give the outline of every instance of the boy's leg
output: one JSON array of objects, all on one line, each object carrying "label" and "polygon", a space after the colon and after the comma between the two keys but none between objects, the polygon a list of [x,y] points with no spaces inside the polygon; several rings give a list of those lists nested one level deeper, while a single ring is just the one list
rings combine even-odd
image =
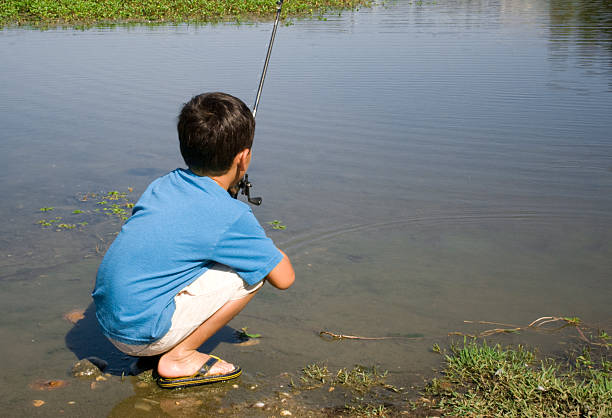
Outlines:
[{"label": "boy's leg", "polygon": [[[159,375],[166,378],[189,376],[198,372],[204,363],[209,359],[209,355],[196,351],[199,347],[238,314],[248,303],[258,291],[255,291],[240,299],[234,300],[230,300],[205,321],[193,332],[186,338],[170,350],[162,355],[159,361],[157,370]],[[223,361],[218,361],[211,369],[208,374],[212,375],[228,373],[235,369],[233,365]]]}]

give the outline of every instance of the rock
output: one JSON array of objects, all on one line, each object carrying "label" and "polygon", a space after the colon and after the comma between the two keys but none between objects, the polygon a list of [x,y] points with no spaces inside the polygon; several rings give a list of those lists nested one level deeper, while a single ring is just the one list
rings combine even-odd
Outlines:
[{"label": "rock", "polygon": [[45,404],[45,401],[41,400],[34,400],[33,399],[32,404],[35,407],[39,407]]},{"label": "rock", "polygon": [[108,365],[108,362],[104,360],[94,356],[87,357],[87,361],[88,360],[100,369],[100,371],[104,372]]},{"label": "rock", "polygon": [[261,401],[254,403],[252,406],[252,407],[257,408],[264,408],[265,406],[266,405],[262,402]]},{"label": "rock", "polygon": [[102,376],[102,373],[98,366],[88,359],[83,359],[78,361],[73,365],[72,370],[72,375],[75,377],[89,377],[96,378]]},{"label": "rock", "polygon": [[63,315],[63,318],[70,322],[70,323],[75,324],[85,317],[84,315],[85,309],[75,309],[73,310],[68,312]]},{"label": "rock", "polygon": [[281,416],[290,416],[293,414],[288,410],[282,410],[280,413]]}]

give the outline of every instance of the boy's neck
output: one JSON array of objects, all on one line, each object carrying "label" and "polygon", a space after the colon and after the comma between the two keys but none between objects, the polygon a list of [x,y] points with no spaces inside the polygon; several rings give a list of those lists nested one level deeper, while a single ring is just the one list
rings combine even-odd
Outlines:
[{"label": "boy's neck", "polygon": [[217,183],[221,187],[225,190],[229,189],[237,184],[243,176],[240,171],[236,167],[232,167],[229,171],[221,175],[211,175],[202,173],[195,170],[191,170],[195,175],[202,177],[208,177]]},{"label": "boy's neck", "polygon": [[197,175],[203,177],[205,176],[210,178],[216,182],[220,186],[224,189],[227,190],[236,185],[244,176],[250,164],[251,157],[251,153],[250,149],[246,148],[238,153],[235,157],[229,170],[223,174],[217,175],[209,175],[192,169],[191,171]]}]

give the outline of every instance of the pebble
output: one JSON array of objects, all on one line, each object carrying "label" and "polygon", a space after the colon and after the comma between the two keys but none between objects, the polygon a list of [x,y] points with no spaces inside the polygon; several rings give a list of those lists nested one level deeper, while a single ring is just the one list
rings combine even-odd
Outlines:
[{"label": "pebble", "polygon": [[280,413],[281,416],[290,416],[293,414],[288,410],[282,410]]},{"label": "pebble", "polygon": [[34,400],[33,399],[32,404],[35,407],[39,407],[45,404],[45,401],[41,400]]},{"label": "pebble", "polygon": [[239,388],[239,385],[235,384],[234,385],[233,383],[232,388],[237,389]]},{"label": "pebble", "polygon": [[75,324],[85,317],[84,315],[85,309],[75,309],[64,314],[63,317],[64,319],[73,324]]},{"label": "pebble", "polygon": [[265,406],[266,405],[262,402],[261,401],[254,403],[252,406],[252,407],[257,408],[264,408]]},{"label": "pebble", "polygon": [[138,402],[134,404],[134,408],[140,410],[150,412],[152,409],[151,405],[143,402]]}]

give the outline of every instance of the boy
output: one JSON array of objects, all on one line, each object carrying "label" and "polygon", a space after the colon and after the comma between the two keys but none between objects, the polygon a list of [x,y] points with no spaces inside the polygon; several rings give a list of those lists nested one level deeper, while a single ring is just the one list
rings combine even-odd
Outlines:
[{"label": "boy", "polygon": [[224,93],[208,93],[193,97],[182,109],[177,126],[181,153],[189,169],[177,169],[157,179],[148,187],[134,207],[132,214],[107,252],[98,271],[93,297],[96,305],[96,315],[104,333],[121,351],[133,356],[148,356],[161,355],[157,368],[157,382],[162,387],[186,387],[235,378],[240,375],[241,369],[214,356],[202,353],[196,350],[245,307],[266,280],[280,290],[292,285],[295,274],[289,258],[273,244],[255,218],[248,205],[230,197],[228,190],[235,186],[249,168],[255,124],[251,111],[241,100]]}]

